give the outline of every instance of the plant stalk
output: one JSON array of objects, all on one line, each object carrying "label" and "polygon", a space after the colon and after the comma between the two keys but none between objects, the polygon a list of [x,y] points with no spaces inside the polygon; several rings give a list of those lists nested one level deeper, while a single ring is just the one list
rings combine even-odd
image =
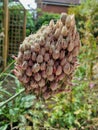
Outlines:
[{"label": "plant stalk", "polygon": [[0,107],[2,107],[7,104],[11,101],[17,97],[26,90],[24,89],[23,88],[20,92],[12,96],[12,97],[5,101],[0,103]]}]

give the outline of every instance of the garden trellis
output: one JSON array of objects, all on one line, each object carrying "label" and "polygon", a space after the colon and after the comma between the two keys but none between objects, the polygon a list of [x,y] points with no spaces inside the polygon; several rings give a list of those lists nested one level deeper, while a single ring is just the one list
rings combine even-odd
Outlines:
[{"label": "garden trellis", "polygon": [[7,64],[8,55],[9,56],[14,54],[15,56],[17,53],[17,49],[18,51],[19,46],[25,37],[26,35],[26,9],[22,6],[20,2],[13,2],[13,0],[0,0],[0,32],[3,32],[4,33],[4,37],[1,38],[0,43],[0,57],[2,57],[3,64],[2,62],[3,68],[5,68]]}]

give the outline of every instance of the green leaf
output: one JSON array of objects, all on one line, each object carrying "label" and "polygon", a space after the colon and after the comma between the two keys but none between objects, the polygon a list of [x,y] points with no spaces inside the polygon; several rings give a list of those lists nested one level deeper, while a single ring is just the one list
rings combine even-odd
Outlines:
[{"label": "green leaf", "polygon": [[7,130],[8,124],[3,125],[5,126],[0,127],[0,130]]},{"label": "green leaf", "polygon": [[26,119],[24,115],[20,115],[19,118],[20,122],[24,123],[25,125],[26,123]]}]

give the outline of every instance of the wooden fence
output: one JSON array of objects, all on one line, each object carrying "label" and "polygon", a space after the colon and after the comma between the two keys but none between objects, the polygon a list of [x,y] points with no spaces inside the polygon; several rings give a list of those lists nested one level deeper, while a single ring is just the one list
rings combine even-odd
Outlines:
[{"label": "wooden fence", "polygon": [[18,2],[14,3],[16,4],[12,6],[10,6],[10,2],[11,4],[12,0],[0,0],[0,32],[3,32],[4,34],[4,38],[3,36],[1,40],[0,38],[0,56],[2,59],[2,64],[0,64],[0,67],[5,68],[7,65],[7,61],[8,57],[14,54],[15,55],[17,54],[19,47],[19,46],[25,37],[26,35],[26,11],[24,7]]}]

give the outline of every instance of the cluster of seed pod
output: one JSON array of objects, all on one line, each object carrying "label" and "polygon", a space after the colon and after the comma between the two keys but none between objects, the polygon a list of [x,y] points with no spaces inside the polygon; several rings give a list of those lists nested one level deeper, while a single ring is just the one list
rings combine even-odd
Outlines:
[{"label": "cluster of seed pod", "polygon": [[60,18],[55,24],[53,20],[50,21],[49,25],[41,27],[36,34],[33,34],[28,37],[26,37],[22,44],[20,46],[18,56],[16,59],[16,62],[14,72],[15,74],[18,78],[24,85],[27,91],[33,91],[37,96],[41,96],[45,99],[47,99],[52,95],[56,93],[63,92],[66,87],[66,85],[70,85],[73,75],[73,73],[77,65],[77,56],[79,51],[80,45],[79,35],[76,29],[75,20],[74,15],[67,15],[66,13],[62,13]]}]

